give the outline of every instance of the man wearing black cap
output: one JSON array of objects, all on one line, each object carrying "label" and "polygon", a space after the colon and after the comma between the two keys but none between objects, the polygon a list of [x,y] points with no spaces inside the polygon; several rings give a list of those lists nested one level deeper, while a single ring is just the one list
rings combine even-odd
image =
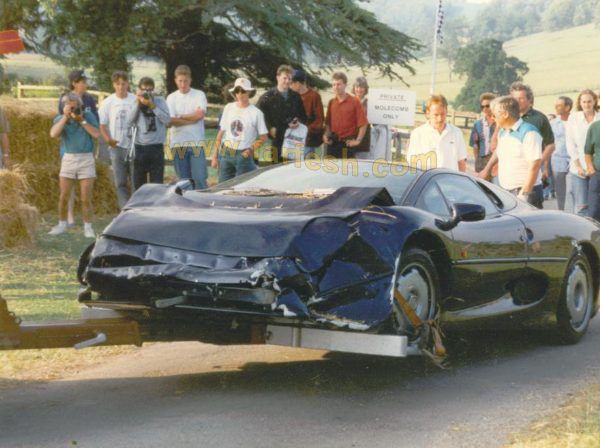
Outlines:
[{"label": "man wearing black cap", "polygon": [[[82,69],[72,70],[68,77],[69,83],[69,90],[81,97],[83,104],[83,112],[92,112],[98,121],[99,118],[96,101],[94,97],[87,93],[87,78]],[[64,103],[59,103],[59,114],[63,114]]]},{"label": "man wearing black cap", "polygon": [[300,70],[294,70],[291,83],[290,88],[301,95],[307,118],[308,133],[304,151],[305,156],[314,152],[322,144],[324,112],[322,101],[320,94],[306,85],[306,76],[304,71]]}]

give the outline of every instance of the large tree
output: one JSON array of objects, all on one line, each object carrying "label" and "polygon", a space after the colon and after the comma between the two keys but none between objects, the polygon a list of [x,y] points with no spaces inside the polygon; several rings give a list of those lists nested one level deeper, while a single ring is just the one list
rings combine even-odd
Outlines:
[{"label": "large tree", "polygon": [[0,26],[14,26],[23,29],[30,47],[68,66],[86,65],[93,69],[100,88],[110,88],[109,75],[113,69],[128,69],[131,56],[154,57],[165,62],[167,89],[174,90],[173,71],[178,64],[187,64],[192,68],[195,85],[217,92],[222,84],[244,74],[259,85],[272,85],[276,67],[282,63],[305,68],[315,83],[323,85],[322,72],[336,67],[358,66],[364,70],[375,69],[382,75],[402,81],[402,69],[413,73],[410,63],[421,46],[416,40],[379,22],[373,14],[360,7],[356,0],[107,0],[100,2],[93,0],[23,0],[15,2],[1,0],[11,12],[0,19]]},{"label": "large tree", "polygon": [[455,106],[472,111],[479,111],[479,95],[484,92],[491,92],[501,95],[507,94],[511,83],[521,80],[528,70],[527,64],[515,57],[509,57],[503,49],[501,42],[491,39],[487,39],[466,46],[458,51],[454,64],[454,72],[460,76],[467,76],[465,84],[454,102]]}]

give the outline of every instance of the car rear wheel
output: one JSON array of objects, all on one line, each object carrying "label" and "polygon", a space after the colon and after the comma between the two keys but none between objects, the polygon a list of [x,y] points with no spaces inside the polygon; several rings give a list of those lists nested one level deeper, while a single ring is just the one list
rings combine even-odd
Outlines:
[{"label": "car rear wheel", "polygon": [[[426,321],[434,318],[436,314],[436,308],[440,292],[438,272],[428,253],[418,248],[410,248],[403,253],[396,267],[394,278],[394,287],[403,295],[421,321]],[[413,324],[401,309],[399,305],[394,300],[397,330],[404,334],[410,334],[414,328]]]},{"label": "car rear wheel", "polygon": [[592,271],[589,263],[585,255],[577,254],[571,258],[563,281],[560,298],[557,309],[557,334],[562,342],[572,344],[578,342],[583,336],[587,330],[593,310],[594,290],[592,279]]}]

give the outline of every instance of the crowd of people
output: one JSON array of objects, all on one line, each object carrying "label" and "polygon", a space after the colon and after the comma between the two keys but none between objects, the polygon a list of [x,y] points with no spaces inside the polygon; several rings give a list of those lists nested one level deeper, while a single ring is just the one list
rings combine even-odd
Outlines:
[{"label": "crowd of people", "polygon": [[[575,103],[576,111],[572,112],[573,102],[571,98],[564,96],[557,98],[555,106],[556,115],[547,116],[533,108],[534,96],[530,86],[517,81],[510,86],[510,95],[498,97],[492,93],[480,94],[481,117],[474,122],[468,143],[474,150],[476,176],[491,181],[538,208],[543,208],[544,199],[556,197],[559,209],[600,220],[600,123],[600,115],[597,95],[590,88],[581,91]],[[467,153],[462,132],[454,126],[446,122],[447,100],[441,95],[431,95],[426,104],[427,122],[411,131],[407,160],[419,155],[435,153],[435,158],[424,160],[429,164],[425,168],[430,168],[431,159],[436,161],[436,167],[462,171],[466,170]]]},{"label": "crowd of people", "polygon": [[[112,74],[113,93],[97,108],[95,98],[87,93],[87,79],[82,69],[69,74],[69,90],[62,97],[49,135],[60,140],[59,223],[50,230],[51,235],[63,234],[73,223],[74,186],[79,183],[85,237],[94,237],[91,195],[96,175],[94,152],[100,136],[107,144],[119,207],[124,207],[132,192],[148,182],[162,184],[164,177],[167,128],[175,172],[179,178],[192,179],[197,189],[207,188],[207,152],[211,146],[205,140],[205,120],[208,105],[205,93],[191,87],[192,75],[189,67],[180,64],[174,72],[177,89],[165,98],[156,94],[154,79],[147,77],[140,78],[134,93],[130,93],[129,74],[119,70]],[[556,195],[559,209],[600,220],[600,117],[597,94],[588,89],[581,91],[575,103],[566,96],[558,97],[555,106],[556,115],[547,116],[533,108],[534,96],[530,86],[517,82],[510,86],[510,95],[498,97],[491,92],[480,95],[481,116],[474,123],[468,143],[473,149],[476,175],[495,183],[538,208],[543,208],[543,200]],[[270,151],[263,154],[263,162],[275,164],[298,154],[289,147],[301,141],[301,158],[317,157],[318,148],[323,145],[322,153],[339,158],[390,159],[388,126],[369,124],[367,117],[368,82],[364,77],[357,77],[348,93],[348,78],[343,72],[333,73],[331,81],[334,96],[328,103],[326,113],[319,93],[308,86],[306,73],[283,64],[276,71],[276,85],[264,93],[254,106],[249,100],[257,93],[250,80],[240,77],[224,90],[228,102],[218,120],[218,131],[210,163],[218,172],[218,181],[222,182],[255,169],[258,151],[270,139]],[[406,160],[435,153],[435,158],[421,158],[424,170],[435,167],[461,171],[467,171],[467,146],[461,129],[447,122],[448,103],[444,95],[431,95],[425,105],[426,122],[411,131]],[[10,168],[9,123],[0,109],[0,167]]]}]

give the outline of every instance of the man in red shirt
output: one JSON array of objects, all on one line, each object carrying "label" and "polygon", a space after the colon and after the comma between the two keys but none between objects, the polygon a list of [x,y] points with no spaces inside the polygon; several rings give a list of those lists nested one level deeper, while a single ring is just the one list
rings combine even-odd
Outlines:
[{"label": "man in red shirt", "polygon": [[316,149],[322,144],[324,114],[322,100],[320,94],[306,85],[306,76],[304,71],[300,70],[294,70],[291,83],[290,88],[301,95],[307,118],[308,133],[306,140],[304,151],[305,156],[311,153],[315,153]]},{"label": "man in red shirt", "polygon": [[347,79],[346,74],[339,72],[332,74],[332,87],[335,97],[329,103],[325,123],[325,132],[323,137],[323,141],[327,146],[327,154],[341,159],[344,155],[353,156],[353,148],[359,146],[365,134],[368,123],[366,115],[359,100],[355,97],[346,93]]}]

